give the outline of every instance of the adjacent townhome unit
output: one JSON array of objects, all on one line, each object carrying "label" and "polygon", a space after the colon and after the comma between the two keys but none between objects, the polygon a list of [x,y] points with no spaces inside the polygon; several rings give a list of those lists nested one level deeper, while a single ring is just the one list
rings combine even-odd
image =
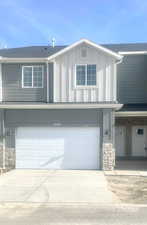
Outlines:
[{"label": "adjacent townhome unit", "polygon": [[118,66],[117,73],[117,98],[119,102],[123,103],[121,110],[115,113],[116,135],[116,147],[115,145],[116,150],[116,154],[117,158],[127,159],[147,160],[147,43],[142,43],[138,44],[126,44],[119,46],[114,46],[119,49],[119,53],[123,55],[123,62]]},{"label": "adjacent townhome unit", "polygon": [[121,158],[146,157],[146,143],[147,127],[146,101],[147,97],[146,86],[147,79],[146,72],[146,57],[147,44],[116,44],[98,45],[86,39],[82,39],[69,46],[35,46],[6,49],[0,49],[0,167],[3,169],[60,169],[64,170],[69,169],[114,170],[116,158]]}]

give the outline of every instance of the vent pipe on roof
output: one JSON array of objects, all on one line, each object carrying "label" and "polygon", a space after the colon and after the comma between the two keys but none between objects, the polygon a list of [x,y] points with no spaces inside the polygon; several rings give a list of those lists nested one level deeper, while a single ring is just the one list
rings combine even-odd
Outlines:
[{"label": "vent pipe on roof", "polygon": [[52,38],[52,45],[53,49],[55,46],[55,42],[56,42],[55,38]]}]

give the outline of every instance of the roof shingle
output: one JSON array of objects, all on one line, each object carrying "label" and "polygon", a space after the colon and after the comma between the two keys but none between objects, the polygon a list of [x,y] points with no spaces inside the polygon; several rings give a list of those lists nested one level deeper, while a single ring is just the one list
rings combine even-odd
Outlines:
[{"label": "roof shingle", "polygon": [[[54,48],[51,46],[32,46],[16,48],[2,49],[0,49],[0,56],[4,57],[15,58],[39,58],[48,57],[58,52],[68,46],[64,45],[62,46],[55,46]],[[124,51],[147,51],[147,43],[132,43],[128,44],[101,44],[102,46],[111,50],[115,52]]]}]

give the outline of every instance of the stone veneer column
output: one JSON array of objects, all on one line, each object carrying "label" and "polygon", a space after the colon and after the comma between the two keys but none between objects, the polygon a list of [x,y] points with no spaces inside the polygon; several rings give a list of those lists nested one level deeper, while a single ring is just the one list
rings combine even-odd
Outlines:
[{"label": "stone veneer column", "polygon": [[[13,138],[15,138],[15,136],[12,136],[12,128],[6,128],[5,125],[5,110],[0,110],[0,170],[4,172],[15,168],[15,151],[14,147],[10,146],[7,145],[7,141],[5,140],[8,140],[8,142],[10,145],[12,137]],[[14,131],[14,128],[13,129]],[[14,135],[14,132],[13,133]]]},{"label": "stone veneer column", "polygon": [[103,112],[103,134],[102,141],[103,139],[102,148],[102,169],[105,170],[113,170],[115,165],[115,157],[114,140],[114,134],[115,130],[114,119],[114,111],[110,109],[104,109]]}]

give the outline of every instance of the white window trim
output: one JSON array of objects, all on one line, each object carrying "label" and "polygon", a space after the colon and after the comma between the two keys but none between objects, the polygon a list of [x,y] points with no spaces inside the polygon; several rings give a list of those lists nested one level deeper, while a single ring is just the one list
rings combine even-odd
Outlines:
[{"label": "white window trim", "polygon": [[[93,89],[98,88],[97,79],[97,65],[95,64],[86,64],[82,63],[84,64],[75,64],[75,69],[74,67],[75,73],[75,88],[78,89]],[[77,85],[77,76],[76,72],[77,70],[77,66],[86,66],[86,76],[85,80],[86,84],[87,84],[87,65],[96,65],[96,85],[81,85]]]},{"label": "white window trim", "polygon": [[[44,84],[43,80],[44,82],[44,66],[42,65],[33,65],[31,66],[22,66],[22,88],[30,88],[37,89],[35,88],[39,89],[37,88],[43,88],[44,86],[43,82]],[[42,67],[42,86],[40,87],[34,87],[33,80],[34,73],[34,69],[33,68],[36,67]],[[32,68],[32,86],[24,86],[24,69],[25,67],[29,67]]]}]

